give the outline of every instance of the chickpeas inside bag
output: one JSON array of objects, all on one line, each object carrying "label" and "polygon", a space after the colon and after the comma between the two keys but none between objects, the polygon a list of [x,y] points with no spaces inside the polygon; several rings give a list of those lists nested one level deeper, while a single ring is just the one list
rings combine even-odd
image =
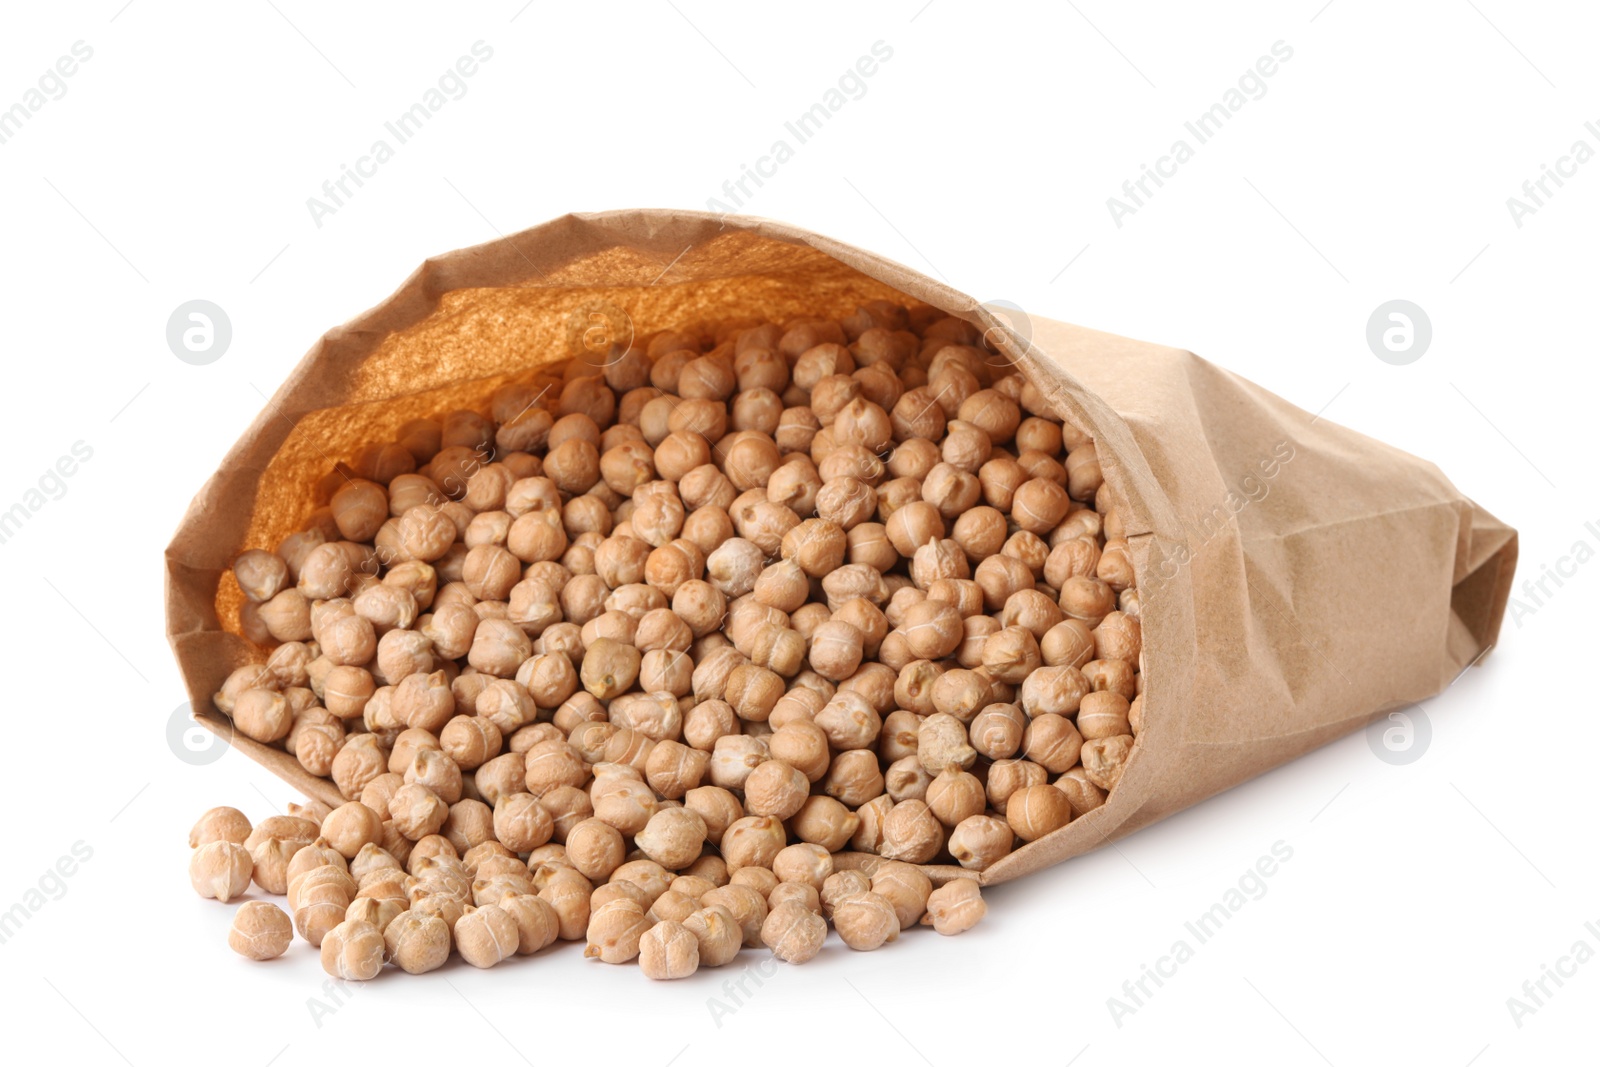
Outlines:
[{"label": "chickpeas inside bag", "polygon": [[[554,863],[595,887],[637,862],[665,873],[661,894],[604,901],[593,954],[644,958],[657,978],[689,973],[689,948],[733,926],[796,960],[813,955],[824,910],[858,949],[891,943],[908,922],[876,888],[876,873],[918,865],[934,880],[1003,881],[1098,846],[1365,724],[1372,715],[1435,693],[1495,640],[1515,559],[1516,533],[1463,498],[1431,465],[1318,419],[1189,354],[1037,319],[1004,323],[968,299],[903,267],[798,229],[689,213],[627,212],[564,219],[499,242],[432,260],[386,303],[319,342],[199,495],[168,553],[169,631],[199,719],[309,794],[340,810],[338,852],[373,847],[403,867],[424,840],[513,858],[524,873]],[[766,919],[688,905],[781,869]],[[521,920],[495,902],[471,921],[473,962],[497,963]],[[953,890],[930,921],[946,933],[971,926],[983,905]],[[370,933],[340,927],[323,944],[345,970]],[[700,891],[647,922],[673,883]],[[858,868],[874,889],[839,883],[828,905],[826,883]],[[1236,508],[1240,478],[1270,487]],[[1407,622],[1385,609],[1398,598],[1416,607]]]}]

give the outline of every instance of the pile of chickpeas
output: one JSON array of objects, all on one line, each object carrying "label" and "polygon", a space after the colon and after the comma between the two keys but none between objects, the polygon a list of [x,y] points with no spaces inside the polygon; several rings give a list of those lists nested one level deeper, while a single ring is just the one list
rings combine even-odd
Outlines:
[{"label": "pile of chickpeas", "polygon": [[679,978],[763,944],[789,963],[814,957],[832,928],[851,949],[876,949],[916,923],[957,934],[985,912],[975,877],[952,877],[937,889],[922,864],[978,872],[1099,806],[1118,782],[1141,727],[1139,597],[1119,513],[1109,500],[1094,445],[968,323],[932,308],[871,301],[844,318],[727,323],[658,332],[604,356],[569,360],[497,389],[485,407],[412,422],[334,469],[319,486],[326,503],[272,550],[247,550],[236,561],[241,633],[261,648],[260,661],[234,671],[214,699],[241,735],[286,749],[310,774],[330,778],[345,804],[311,802],[254,826],[233,808],[209,811],[192,833],[191,879],[200,894],[230,901],[256,886],[288,897],[290,913],[259,899],[240,907],[229,942],[253,959],[280,955],[297,931],[339,978],[372,979],[389,963],[415,974],[459,956],[480,967],[572,939],[609,964],[637,960],[650,978]]}]

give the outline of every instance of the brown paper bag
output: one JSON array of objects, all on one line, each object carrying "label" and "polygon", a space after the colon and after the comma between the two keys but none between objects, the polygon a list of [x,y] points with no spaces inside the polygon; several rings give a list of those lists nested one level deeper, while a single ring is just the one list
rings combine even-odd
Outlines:
[{"label": "brown paper bag", "polygon": [[[286,752],[236,736],[210,699],[232,669],[266,655],[237,634],[240,594],[229,567],[240,550],[274,545],[315,508],[314,485],[334,464],[418,417],[481,404],[495,387],[581,351],[591,330],[625,344],[633,322],[646,331],[694,321],[756,316],[777,321],[800,314],[845,315],[867,299],[925,302],[976,324],[1049,396],[1063,418],[1093,435],[1108,485],[1124,513],[1142,598],[1144,726],[1122,780],[1102,807],[985,870],[984,882],[1004,882],[1116,839],[1367,724],[1375,715],[1434,695],[1495,643],[1518,551],[1516,533],[1460,494],[1433,465],[1312,415],[1189,353],[1033,317],[998,316],[959,292],[889,260],[781,223],[687,212],[647,210],[567,216],[505,239],[429,259],[388,301],[319,339],[195,498],[167,552],[167,629],[198,719],[305,793],[338,804],[333,783],[310,776]],[[941,879],[967,871],[929,870]]]}]

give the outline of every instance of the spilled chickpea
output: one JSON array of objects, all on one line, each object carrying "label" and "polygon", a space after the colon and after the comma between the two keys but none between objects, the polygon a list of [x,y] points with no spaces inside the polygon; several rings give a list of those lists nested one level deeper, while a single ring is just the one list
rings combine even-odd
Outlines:
[{"label": "spilled chickpea", "polygon": [[231,808],[208,811],[191,832],[191,880],[198,894],[230,902],[257,886],[290,906],[250,899],[238,910],[229,944],[252,960],[279,957],[297,934],[342,979],[434,970],[454,955],[483,968],[576,940],[590,959],[638,965],[650,979],[679,979],[762,946],[789,963],[813,959],[833,930],[850,950],[874,951],[922,924],[948,935],[969,930],[987,910],[975,877],[928,877],[928,863],[976,874],[1100,806],[1119,781],[1141,728],[1139,596],[1127,543],[1091,439],[1054,415],[1044,396],[963,320],[876,300],[843,317],[664,329],[602,360],[556,364],[496,390],[483,407],[414,421],[336,466],[318,488],[323,505],[273,549],[251,548],[236,559],[240,630],[262,653],[225,680],[214,701],[242,735],[282,748],[344,798],[337,808],[312,801],[255,825]]}]

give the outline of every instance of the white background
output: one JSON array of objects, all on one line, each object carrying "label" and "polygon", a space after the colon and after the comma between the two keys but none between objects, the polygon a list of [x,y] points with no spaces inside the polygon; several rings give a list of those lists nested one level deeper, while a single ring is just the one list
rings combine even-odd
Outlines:
[{"label": "white background", "polygon": [[[565,950],[481,974],[458,964],[422,980],[389,973],[317,1023],[324,976],[303,943],[274,965],[250,965],[224,947],[230,908],[197,899],[185,880],[187,827],[209,805],[234,804],[259,819],[291,794],[236,753],[200,769],[174,758],[164,731],[183,694],[162,633],[162,551],[188,501],[314,338],[386,296],[424,257],[579,210],[705,204],[880,39],[893,58],[745,207],[885,253],[980,298],[1196,351],[1327,417],[1435,460],[1467,494],[1522,530],[1521,580],[1600,535],[1593,452],[1595,263],[1600,161],[1584,167],[1518,228],[1505,202],[1600,120],[1592,6],[1488,0],[1178,3],[809,5],[784,17],[698,0],[596,9],[541,0],[431,6],[104,1],[13,8],[0,35],[0,108],[13,104],[80,39],[94,54],[0,151],[8,400],[0,511],[19,501],[77,440],[94,455],[0,552],[14,594],[6,615],[7,833],[0,910],[20,901],[77,841],[93,854],[0,950],[7,1043],[79,1062],[289,1064],[355,1057],[574,1061],[630,1046],[629,1063],[788,1062],[831,1056],[946,1065],[993,1057],[1049,1064],[1205,1062],[1497,1064],[1592,1061],[1600,962],[1587,963],[1518,1027],[1506,1002],[1581,939],[1600,951],[1600,872],[1592,842],[1596,702],[1588,678],[1600,564],[1588,564],[1504,630],[1502,648],[1423,709],[1433,732],[1421,759],[1392,767],[1357,734],[1103,851],[991,893],[988,921],[959,940],[916,935],[868,956],[832,944],[811,966],[783,969],[720,1027],[706,1007],[729,972],[659,986]],[[319,229],[305,203],[480,39],[494,55],[416,138]],[[1281,39],[1294,57],[1147,205],[1116,227],[1105,203]],[[1294,855],[1216,937],[1119,1027],[1106,1006],[1280,839]],[[1408,367],[1378,361],[1363,337],[1371,310],[1393,297],[1416,301],[1432,318],[1432,347]],[[232,319],[232,347],[209,367],[180,363],[163,336],[171,310],[194,297],[217,302]]]}]

